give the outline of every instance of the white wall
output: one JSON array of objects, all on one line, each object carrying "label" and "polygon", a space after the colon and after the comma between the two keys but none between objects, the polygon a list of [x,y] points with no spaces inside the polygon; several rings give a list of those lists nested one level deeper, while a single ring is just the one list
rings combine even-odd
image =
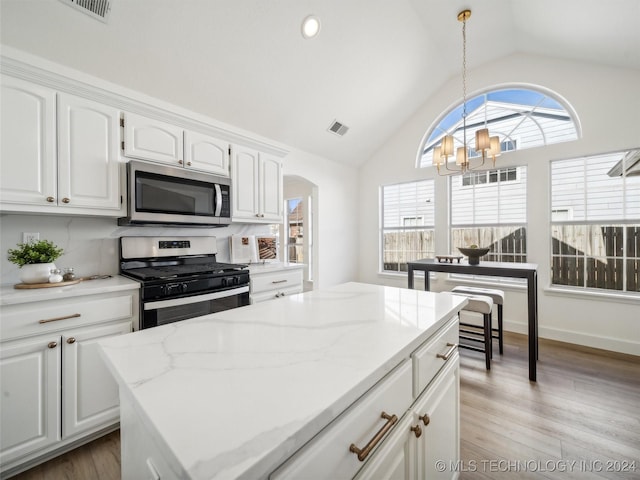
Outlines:
[{"label": "white wall", "polygon": [[[570,102],[580,118],[583,137],[578,141],[503,154],[498,160],[500,166],[528,165],[528,262],[539,264],[539,314],[540,336],[580,344],[640,355],[640,300],[617,300],[613,296],[561,295],[550,291],[549,180],[549,161],[636,147],[640,147],[640,124],[637,117],[640,110],[640,71],[610,68],[529,55],[513,55],[469,72],[468,96],[500,85],[527,84],[549,89]],[[402,128],[360,169],[360,238],[371,239],[361,243],[359,259],[359,277],[361,281],[406,287],[406,276],[381,275],[378,271],[379,239],[378,221],[379,207],[378,191],[380,185],[435,177],[433,168],[415,169],[416,155],[424,134],[441,113],[461,101],[460,79],[456,77],[446,84],[405,123]],[[449,254],[448,238],[447,180],[436,176],[436,253]],[[523,290],[507,289],[505,314],[508,330],[526,333],[526,296]],[[440,274],[432,289],[448,291],[453,285]]]},{"label": "white wall", "polygon": [[284,174],[303,177],[317,186],[317,196],[314,211],[314,226],[317,225],[314,237],[315,257],[317,261],[315,263],[314,288],[320,288],[355,280],[358,275],[357,265],[359,244],[358,223],[358,184],[359,178],[357,169],[298,150],[292,150],[284,160]]}]

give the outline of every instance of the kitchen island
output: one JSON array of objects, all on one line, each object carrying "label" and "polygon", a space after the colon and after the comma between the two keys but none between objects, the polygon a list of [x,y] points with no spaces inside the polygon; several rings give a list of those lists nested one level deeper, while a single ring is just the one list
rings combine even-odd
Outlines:
[{"label": "kitchen island", "polygon": [[[396,414],[403,420],[411,403],[430,380],[416,370],[425,357],[413,355],[423,350],[425,342],[449,325],[447,335],[457,339],[456,314],[467,301],[461,296],[356,283],[348,283],[324,290],[318,290],[141,331],[102,342],[103,355],[120,386],[123,479],[154,475],[160,478],[226,479],[235,478],[266,478],[309,441],[325,435],[337,418],[342,418],[388,378],[402,387],[392,389],[392,396],[411,399]],[[367,440],[345,438],[346,446],[340,448],[353,464],[352,469],[364,466],[349,449],[349,443]],[[457,361],[455,346],[448,343],[437,347],[442,351],[437,357]],[[458,440],[457,425],[451,424],[451,437]],[[289,478],[285,472],[276,478]]]}]

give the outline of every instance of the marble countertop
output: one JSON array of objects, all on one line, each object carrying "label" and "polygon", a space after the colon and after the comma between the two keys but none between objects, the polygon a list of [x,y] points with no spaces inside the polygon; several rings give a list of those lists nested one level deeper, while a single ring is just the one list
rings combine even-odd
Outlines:
[{"label": "marble countertop", "polygon": [[261,478],[266,476],[414,351],[466,303],[466,298],[455,295],[356,283],[345,284],[239,308],[108,339],[100,343],[107,363],[147,429],[166,451],[167,459],[182,468],[181,477],[199,479]]},{"label": "marble countertop", "polygon": [[110,278],[82,281],[78,284],[56,287],[32,289],[15,289],[13,285],[4,285],[0,286],[0,305],[8,305],[65,298],[127,290],[135,290],[140,288],[140,283],[130,279],[117,275]]}]

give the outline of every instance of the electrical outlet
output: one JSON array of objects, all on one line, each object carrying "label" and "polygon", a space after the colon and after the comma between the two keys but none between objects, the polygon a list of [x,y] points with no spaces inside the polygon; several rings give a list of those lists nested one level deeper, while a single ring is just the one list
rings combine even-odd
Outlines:
[{"label": "electrical outlet", "polygon": [[30,243],[38,241],[40,237],[38,232],[23,232],[23,243]]}]

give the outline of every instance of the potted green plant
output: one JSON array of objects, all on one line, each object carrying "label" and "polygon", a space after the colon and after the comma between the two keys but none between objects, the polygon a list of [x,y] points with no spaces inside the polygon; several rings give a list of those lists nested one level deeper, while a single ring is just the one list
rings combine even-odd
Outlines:
[{"label": "potted green plant", "polygon": [[19,243],[16,248],[8,250],[8,260],[20,267],[20,280],[24,283],[32,284],[35,283],[45,283],[49,281],[50,270],[57,268],[53,262],[59,258],[63,253],[63,249],[56,246],[53,242],[46,240],[40,240],[32,242],[24,243]]}]

